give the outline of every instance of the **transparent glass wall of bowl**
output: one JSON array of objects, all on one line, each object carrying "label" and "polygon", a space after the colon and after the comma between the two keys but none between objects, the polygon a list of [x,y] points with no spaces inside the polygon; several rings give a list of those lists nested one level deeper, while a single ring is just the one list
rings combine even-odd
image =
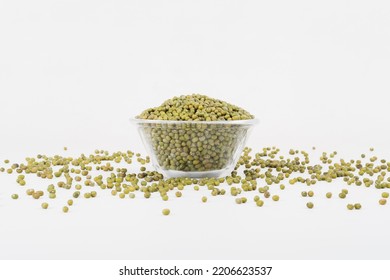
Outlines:
[{"label": "transparent glass wall of bowl", "polygon": [[152,159],[153,164],[158,171],[169,177],[218,177],[232,171],[244,147],[250,131],[254,125],[258,123],[257,119],[238,121],[217,121],[213,122],[193,121],[165,121],[153,120],[131,119],[132,122],[136,124],[144,145]]}]

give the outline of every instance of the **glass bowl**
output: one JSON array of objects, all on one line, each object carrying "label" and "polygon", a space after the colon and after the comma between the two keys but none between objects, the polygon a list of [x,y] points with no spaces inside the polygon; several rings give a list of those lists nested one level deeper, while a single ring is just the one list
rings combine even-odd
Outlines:
[{"label": "glass bowl", "polygon": [[258,123],[258,119],[231,121],[176,121],[148,120],[133,118],[130,121],[136,125],[145,147],[151,158],[153,164],[158,171],[169,177],[188,177],[192,178],[213,177],[219,177],[224,175],[233,170],[238,159],[244,147],[250,131],[254,125]]}]

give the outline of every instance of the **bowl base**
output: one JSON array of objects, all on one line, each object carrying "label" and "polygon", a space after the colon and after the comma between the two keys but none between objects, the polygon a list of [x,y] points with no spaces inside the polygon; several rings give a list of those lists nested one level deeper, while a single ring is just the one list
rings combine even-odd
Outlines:
[{"label": "bowl base", "polygon": [[230,171],[229,167],[224,169],[207,171],[193,171],[195,172],[188,171],[184,171],[170,170],[160,169],[163,174],[170,178],[175,177],[199,178],[213,178],[225,176]]}]

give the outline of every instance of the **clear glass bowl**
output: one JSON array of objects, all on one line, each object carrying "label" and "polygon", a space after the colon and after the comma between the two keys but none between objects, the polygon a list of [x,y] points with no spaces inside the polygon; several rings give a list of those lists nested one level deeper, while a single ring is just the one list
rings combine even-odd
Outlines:
[{"label": "clear glass bowl", "polygon": [[174,121],[148,120],[133,118],[130,122],[136,124],[144,145],[151,157],[152,162],[158,171],[169,177],[190,177],[194,178],[209,177],[218,177],[232,171],[245,145],[249,133],[253,126],[258,123],[257,119],[233,121]]}]

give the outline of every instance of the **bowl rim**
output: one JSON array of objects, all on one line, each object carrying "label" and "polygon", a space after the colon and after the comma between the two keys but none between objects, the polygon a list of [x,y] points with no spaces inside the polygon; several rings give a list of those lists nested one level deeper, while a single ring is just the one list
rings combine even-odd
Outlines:
[{"label": "bowl rim", "polygon": [[211,124],[238,125],[255,125],[259,123],[259,119],[255,118],[246,120],[242,120],[222,121],[182,121],[162,120],[156,120],[140,119],[136,117],[132,117],[131,119],[130,117],[130,122],[136,124],[188,124]]}]

